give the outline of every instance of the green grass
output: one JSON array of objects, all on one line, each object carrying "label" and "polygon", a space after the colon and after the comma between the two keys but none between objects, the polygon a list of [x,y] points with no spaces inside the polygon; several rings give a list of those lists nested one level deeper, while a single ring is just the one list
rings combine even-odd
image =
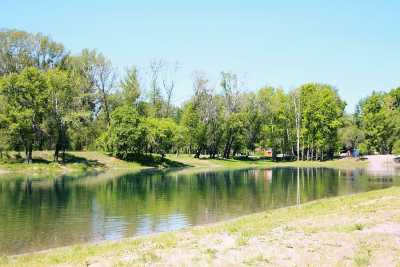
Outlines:
[{"label": "green grass", "polygon": [[261,264],[262,266],[262,263],[267,264],[271,262],[265,257],[261,254],[258,255],[249,259],[244,260],[243,263],[244,264],[250,266],[257,266]]},{"label": "green grass", "polygon": [[207,158],[197,159],[190,155],[169,155],[168,158],[175,161],[181,162],[187,165],[200,168],[208,168],[212,169],[219,168],[259,168],[282,167],[322,167],[342,169],[347,169],[362,168],[367,166],[368,162],[354,159],[339,159],[323,161],[301,161],[279,162],[275,162],[271,160],[259,159],[240,160],[238,159],[211,159]]},{"label": "green grass", "polygon": [[61,174],[79,174],[96,171],[115,170],[122,170],[133,171],[151,168],[185,168],[192,172],[207,169],[229,169],[252,168],[291,167],[324,167],[344,169],[362,168],[366,166],[367,162],[350,159],[315,162],[298,161],[290,162],[274,162],[270,160],[250,159],[210,159],[206,158],[202,159],[197,159],[190,155],[167,155],[165,159],[157,155],[146,155],[128,160],[122,160],[105,154],[100,152],[91,151],[79,152],[68,152],[66,155],[66,160],[64,164],[52,162],[53,156],[53,151],[35,151],[33,154],[33,164],[28,164],[24,163],[22,157],[16,157],[17,153],[10,153],[10,158],[5,160],[0,161],[0,174],[30,173],[34,176],[40,176],[55,177]]},{"label": "green grass", "polygon": [[368,266],[370,264],[371,252],[372,252],[371,250],[365,242],[361,242],[363,243],[360,243],[355,254],[354,258],[354,262],[356,266],[360,266],[360,267],[364,266]]},{"label": "green grass", "polygon": [[212,248],[206,248],[204,252],[204,253],[210,257],[211,258],[215,258],[216,254],[217,254],[217,250]]},{"label": "green grass", "polygon": [[[197,246],[198,242],[211,236],[226,233],[236,237],[235,248],[239,249],[244,246],[248,246],[248,240],[253,237],[265,235],[272,229],[283,226],[285,232],[298,231],[295,227],[284,226],[289,224],[306,226],[308,221],[319,220],[327,216],[333,220],[342,216],[351,216],[357,218],[365,213],[369,219],[374,216],[370,209],[371,205],[378,210],[397,210],[399,205],[400,187],[391,188],[352,195],[314,201],[295,207],[290,207],[249,215],[233,220],[205,226],[199,226],[185,229],[180,231],[153,235],[130,239],[126,239],[116,242],[105,242],[98,244],[79,245],[52,250],[45,252],[13,257],[0,257],[0,265],[9,266],[44,266],[60,264],[65,265],[83,265],[95,257],[110,260],[115,263],[120,262],[124,255],[128,253],[142,255],[140,261],[147,264],[160,262],[163,254],[174,258],[172,250],[178,247],[183,251],[187,249],[200,250],[202,254],[211,260],[217,256],[221,256],[215,248],[211,247]],[[366,243],[360,243],[352,259],[355,264],[361,266],[366,265],[370,262],[371,250]],[[365,225],[352,223],[337,228],[338,232],[341,228],[345,233],[351,226],[354,234],[364,229]],[[261,255],[249,259],[245,263],[251,265],[261,261],[270,261]],[[322,232],[327,230],[316,228],[315,232]],[[194,259],[201,260],[197,255]]]},{"label": "green grass", "polygon": [[134,170],[132,171],[151,168],[155,168],[186,167],[183,163],[166,158],[162,158],[157,155],[149,155],[140,157],[130,161],[126,160],[122,160],[105,154],[101,152],[90,151],[80,152],[67,152],[65,162],[63,163],[57,163],[52,161],[53,157],[53,151],[35,151],[33,154],[33,164],[26,164],[23,159],[16,153],[10,153],[10,157],[7,159],[0,160],[0,174],[18,174],[29,173],[34,176],[38,176],[55,177],[61,174],[73,174],[77,175],[87,172],[112,170]]}]

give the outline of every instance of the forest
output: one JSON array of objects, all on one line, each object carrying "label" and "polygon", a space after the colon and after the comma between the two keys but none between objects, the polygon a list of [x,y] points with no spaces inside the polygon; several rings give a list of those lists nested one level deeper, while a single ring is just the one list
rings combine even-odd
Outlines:
[{"label": "forest", "polygon": [[400,87],[392,89],[379,88],[370,95],[362,98],[353,114],[345,114],[346,101],[340,98],[337,88],[328,84],[310,82],[291,90],[269,86],[244,90],[243,81],[234,72],[222,71],[217,85],[211,82],[206,72],[193,71],[192,80],[192,96],[179,106],[173,101],[176,88],[176,74],[180,68],[179,64],[157,59],[150,60],[148,66],[142,68],[133,64],[121,74],[106,56],[96,50],[85,49],[74,55],[62,44],[43,34],[6,29],[0,31],[0,157],[5,157],[9,151],[22,151],[27,163],[32,162],[32,152],[36,150],[54,150],[54,161],[63,162],[67,150],[100,150],[120,158],[129,160],[140,156],[158,154],[162,157],[170,153],[192,154],[196,157],[225,158],[253,156],[256,151],[271,149],[273,159],[279,157],[302,160],[326,160],[353,149],[358,149],[361,154],[376,153],[400,153]]}]

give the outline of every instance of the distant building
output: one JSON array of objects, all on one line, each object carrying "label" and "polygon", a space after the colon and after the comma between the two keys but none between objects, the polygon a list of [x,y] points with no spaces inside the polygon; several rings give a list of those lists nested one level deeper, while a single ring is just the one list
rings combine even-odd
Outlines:
[{"label": "distant building", "polygon": [[273,151],[272,148],[265,148],[267,149],[261,148],[256,148],[255,151],[256,153],[260,154],[265,157],[271,157],[271,159],[273,155]]},{"label": "distant building", "polygon": [[347,152],[343,153],[340,154],[340,157],[352,157],[356,158],[360,156],[360,152],[359,149],[350,149],[352,150],[347,150]]}]

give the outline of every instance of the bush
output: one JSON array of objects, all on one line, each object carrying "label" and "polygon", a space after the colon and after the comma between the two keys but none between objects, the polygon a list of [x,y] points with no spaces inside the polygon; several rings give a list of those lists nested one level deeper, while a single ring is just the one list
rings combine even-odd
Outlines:
[{"label": "bush", "polygon": [[400,140],[398,140],[394,143],[393,147],[392,152],[394,154],[400,154]]},{"label": "bush", "polygon": [[360,155],[367,155],[369,152],[368,145],[364,143],[362,143],[358,145],[358,150],[359,148]]},{"label": "bush", "polygon": [[111,115],[111,124],[107,131],[98,138],[97,142],[97,146],[102,148],[106,152],[110,153],[115,156],[125,159],[131,154],[141,154],[144,150],[144,140],[145,134],[142,126],[141,128],[142,120],[134,108],[126,105],[117,108]]}]

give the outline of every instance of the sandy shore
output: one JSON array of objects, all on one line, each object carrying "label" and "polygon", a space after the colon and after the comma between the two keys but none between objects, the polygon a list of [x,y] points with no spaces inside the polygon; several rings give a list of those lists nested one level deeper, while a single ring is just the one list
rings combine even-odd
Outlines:
[{"label": "sandy shore", "polygon": [[368,159],[368,163],[367,168],[366,168],[369,174],[374,175],[380,175],[389,176],[394,175],[400,171],[400,164],[394,162],[394,158],[397,156],[391,155],[369,155],[365,157],[369,158]]}]

